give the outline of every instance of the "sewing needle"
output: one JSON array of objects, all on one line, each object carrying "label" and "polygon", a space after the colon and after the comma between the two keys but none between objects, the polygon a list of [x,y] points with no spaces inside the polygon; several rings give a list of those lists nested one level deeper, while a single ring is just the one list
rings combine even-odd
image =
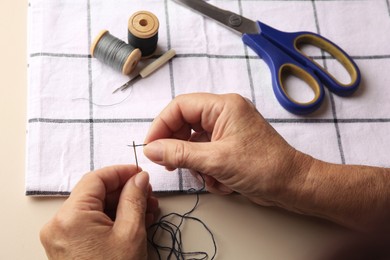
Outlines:
[{"label": "sewing needle", "polygon": [[171,49],[165,53],[153,62],[140,71],[136,76],[120,87],[113,92],[113,94],[119,91],[119,90],[124,91],[132,85],[137,81],[142,78],[144,78],[148,76],[154,72],[167,62],[176,55],[175,49]]},{"label": "sewing needle", "polygon": [[138,162],[136,150],[136,146],[134,140],[133,143],[133,148],[135,157],[136,167],[138,172],[139,167],[138,166]]},{"label": "sewing needle", "polygon": [[137,156],[136,147],[145,146],[147,145],[145,144],[135,144],[135,142],[134,140],[132,145],[128,145],[129,147],[133,147],[135,159],[136,165],[137,170],[139,170],[138,164],[138,160]]}]

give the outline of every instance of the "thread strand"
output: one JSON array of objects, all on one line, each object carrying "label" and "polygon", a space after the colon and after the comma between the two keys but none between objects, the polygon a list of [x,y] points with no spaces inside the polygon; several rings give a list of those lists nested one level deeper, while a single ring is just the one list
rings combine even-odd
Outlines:
[{"label": "thread strand", "polygon": [[[177,260],[200,260],[209,259],[209,253],[202,251],[194,251],[188,252],[184,251],[183,246],[182,233],[181,228],[184,222],[190,220],[198,223],[202,225],[209,235],[212,241],[214,249],[213,255],[211,256],[211,260],[215,258],[217,251],[217,246],[215,238],[211,230],[201,219],[189,215],[194,212],[198,205],[200,200],[199,195],[200,192],[204,191],[205,187],[205,182],[204,178],[200,175],[203,181],[201,188],[197,190],[193,188],[189,189],[188,192],[196,194],[196,198],[195,205],[188,211],[183,214],[176,213],[174,212],[161,216],[159,220],[148,228],[152,232],[148,241],[154,249],[157,255],[159,260],[162,260],[160,251],[164,251],[168,252],[167,260],[174,256]],[[165,246],[161,244],[156,241],[156,237],[159,232],[163,232],[167,233],[170,237],[171,241],[171,246]],[[179,218],[180,221],[177,225],[167,219],[175,218]]]},{"label": "thread strand", "polygon": [[[215,258],[217,251],[217,244],[214,235],[209,227],[200,219],[189,215],[194,212],[198,206],[200,200],[199,193],[205,191],[205,180],[201,174],[202,186],[200,189],[190,188],[186,192],[196,194],[196,200],[194,206],[189,210],[183,214],[181,214],[174,212],[166,214],[160,217],[160,219],[149,227],[150,236],[148,239],[149,244],[154,248],[159,260],[162,260],[161,251],[168,252],[167,260],[171,259],[173,257],[178,260],[204,260],[209,259],[209,253],[202,251],[192,251],[188,252],[184,251],[183,246],[182,232],[181,228],[185,221],[192,221],[201,224],[207,232],[212,240],[214,251],[210,259],[212,260]],[[157,234],[163,232],[168,234],[170,238],[170,246],[165,246],[159,243],[156,238]],[[137,168],[138,170],[138,162],[136,150],[136,147],[145,146],[148,144],[136,144],[133,140],[133,144],[127,146],[132,146],[134,150],[134,154]],[[178,218],[179,222],[177,225],[168,219]]]}]

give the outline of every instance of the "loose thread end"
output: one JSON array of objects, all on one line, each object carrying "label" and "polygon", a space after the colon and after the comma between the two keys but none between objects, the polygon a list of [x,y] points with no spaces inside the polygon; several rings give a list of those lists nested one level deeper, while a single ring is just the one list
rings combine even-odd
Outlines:
[{"label": "loose thread end", "polygon": [[134,145],[128,145],[126,146],[133,147],[139,147],[148,145],[146,144],[136,144]]}]

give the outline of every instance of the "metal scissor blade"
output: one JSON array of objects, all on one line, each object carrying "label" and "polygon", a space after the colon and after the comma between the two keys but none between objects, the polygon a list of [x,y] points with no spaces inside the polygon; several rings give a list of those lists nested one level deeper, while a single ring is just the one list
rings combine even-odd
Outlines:
[{"label": "metal scissor blade", "polygon": [[223,25],[233,30],[241,35],[245,33],[250,34],[256,34],[260,33],[257,24],[253,21],[237,14],[229,11],[218,8],[202,0],[172,0],[178,3],[190,8],[202,14],[203,15],[213,19],[217,21]]}]

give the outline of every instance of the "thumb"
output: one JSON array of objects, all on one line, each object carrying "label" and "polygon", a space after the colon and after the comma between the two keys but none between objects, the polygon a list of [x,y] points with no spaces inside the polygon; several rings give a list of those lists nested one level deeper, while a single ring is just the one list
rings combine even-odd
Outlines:
[{"label": "thumb", "polygon": [[115,225],[120,232],[124,232],[128,235],[131,235],[141,228],[145,229],[145,214],[147,206],[147,198],[149,182],[149,176],[147,172],[143,171],[138,173],[129,180],[127,182],[123,188],[119,199],[116,216]]},{"label": "thumb", "polygon": [[180,168],[185,168],[194,170],[205,173],[215,172],[212,170],[219,165],[220,152],[215,151],[215,144],[211,145],[211,142],[192,142],[173,139],[161,139],[148,143],[144,148],[144,154],[152,161],[171,169]]}]

